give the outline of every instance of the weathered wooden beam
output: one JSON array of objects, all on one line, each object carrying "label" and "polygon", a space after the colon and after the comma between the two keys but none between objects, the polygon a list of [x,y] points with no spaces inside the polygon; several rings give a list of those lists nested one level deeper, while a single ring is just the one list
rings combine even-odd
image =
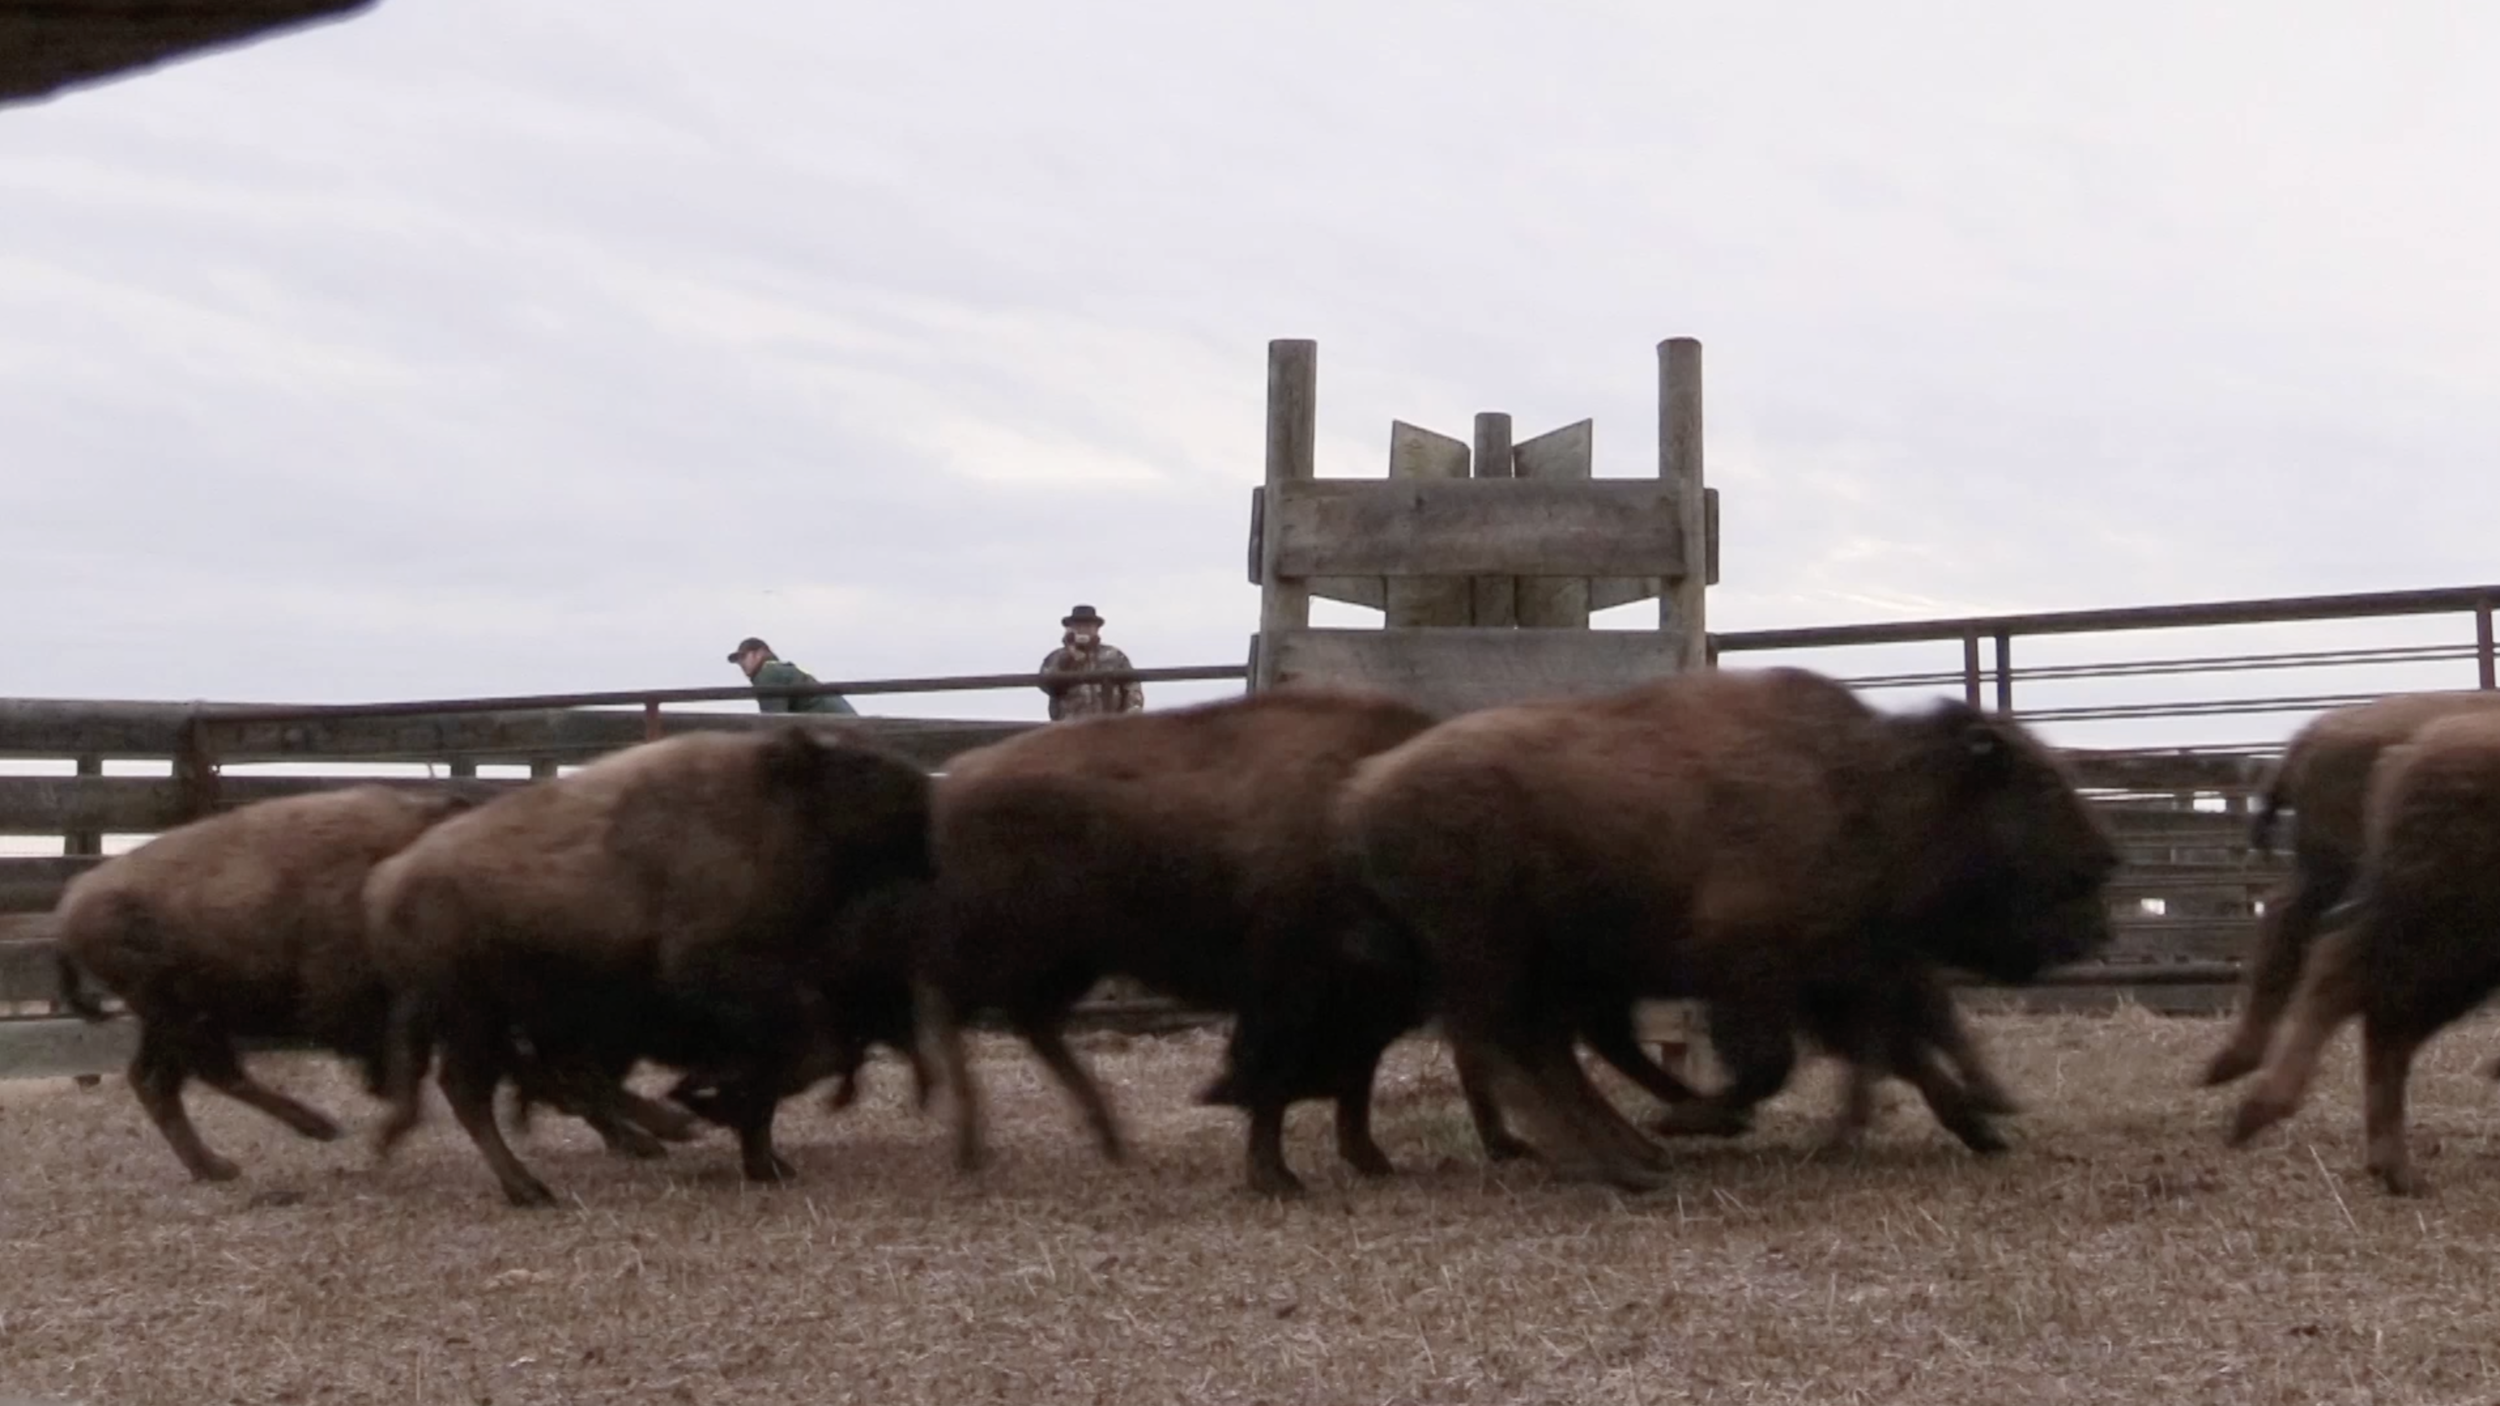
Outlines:
[{"label": "weathered wooden beam", "polygon": [[2252,940],[2256,925],[2255,918],[2145,917],[2113,920],[2114,939],[2094,960],[2117,969],[2131,963],[2155,963],[2189,961],[2240,961]]},{"label": "weathered wooden beam", "polygon": [[1318,479],[1286,485],[1268,498],[1265,533],[1275,545],[1274,573],[1288,577],[1377,575],[1392,578],[1498,575],[1580,577],[1652,574],[1679,578],[1686,570],[1682,519],[1671,485],[1647,479],[1609,479],[1580,482],[1489,478],[1438,481]]},{"label": "weathered wooden beam", "polygon": [[1666,579],[1666,588],[1659,597],[1660,631],[1675,642],[1679,667],[1693,671],[1709,666],[1704,568],[1708,554],[1702,539],[1709,519],[1705,491],[1702,350],[1699,340],[1681,336],[1658,343],[1659,484],[1672,504],[1679,534],[1671,567],[1664,556],[1654,565],[1637,563],[1616,574],[1656,575]]},{"label": "weathered wooden beam", "polygon": [[1264,642],[1263,649],[1273,655],[1278,682],[1304,681],[1376,688],[1404,697],[1429,710],[1449,714],[1533,698],[1602,693],[1673,673],[1676,665],[1669,644],[1653,631],[1529,630],[1422,626],[1377,629],[1311,629],[1289,632]]},{"label": "weathered wooden beam", "polygon": [[1309,626],[1311,591],[1308,581],[1293,578],[1281,568],[1278,553],[1282,538],[1276,521],[1280,495],[1291,486],[1312,480],[1316,470],[1316,342],[1306,339],[1274,339],[1268,344],[1263,527],[1260,542],[1261,621],[1250,661],[1249,690],[1254,692],[1272,686],[1274,658],[1269,643],[1279,634]]},{"label": "weathered wooden beam", "polygon": [[[75,828],[115,834],[156,834],[184,822],[187,806],[179,781],[169,777],[42,777],[0,776],[0,835],[49,835]],[[257,801],[364,784],[416,790],[447,790],[484,799],[530,783],[522,780],[493,779],[236,776],[218,777],[218,810],[228,810]]]},{"label": "weathered wooden beam", "polygon": [[[344,714],[287,722],[219,721],[219,705],[69,700],[0,700],[0,756],[23,758],[167,758],[179,750],[182,726],[195,715],[203,720],[203,736],[219,762],[336,759],[380,762],[562,758],[575,761],[642,741],[643,717],[639,711],[546,709],[426,716],[359,716]],[[662,710],[663,733],[748,730],[792,722],[865,736],[926,766],[1041,724],[1007,720],[890,718]]]},{"label": "weathered wooden beam", "polygon": [[[1465,627],[1472,623],[1473,605],[1470,585],[1462,578],[1447,574],[1427,577],[1369,578],[1383,580],[1384,624],[1389,627]],[[1388,484],[1464,482],[1470,474],[1472,449],[1469,443],[1396,420],[1392,425]]]},{"label": "weathered wooden beam", "polygon": [[[1546,482],[1588,482],[1593,472],[1593,422],[1585,419],[1518,444],[1513,451],[1514,472],[1518,478]],[[1514,577],[1517,624],[1526,628],[1588,628],[1593,586],[1589,578],[1567,577]]]}]

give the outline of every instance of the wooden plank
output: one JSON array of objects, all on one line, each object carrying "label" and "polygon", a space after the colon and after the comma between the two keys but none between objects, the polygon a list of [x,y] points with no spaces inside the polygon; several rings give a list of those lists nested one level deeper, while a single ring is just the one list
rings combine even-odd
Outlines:
[{"label": "wooden plank", "polygon": [[0,1079],[40,1079],[123,1073],[136,1050],[137,1025],[125,1018],[95,1024],[73,1017],[0,1020]]},{"label": "wooden plank", "polygon": [[2256,918],[2196,918],[2146,917],[2114,921],[2115,936],[2096,960],[2111,965],[2139,962],[2193,961],[2238,961],[2244,958],[2256,932]]},{"label": "wooden plank", "polygon": [[[182,798],[175,779],[147,777],[36,777],[0,776],[0,835],[55,835],[66,829],[87,829],[116,834],[156,834],[184,821]],[[414,790],[447,789],[484,799],[530,783],[522,780],[492,779],[230,776],[218,777],[218,809],[225,810],[258,801],[367,783]]]},{"label": "wooden plank", "polygon": [[2155,753],[2066,748],[2060,753],[2081,786],[2151,792],[2194,791],[2207,794],[2246,795],[2260,785],[2273,763],[2273,753]]},{"label": "wooden plank", "polygon": [[2236,1007],[2240,991],[2235,985],[2134,986],[2112,985],[2039,988],[1972,988],[1960,994],[1961,1002],[1973,1013],[2038,1015],[2061,1014],[2108,1014],[2129,1006],[2141,1007],[2158,1014],[2204,1018],[2228,1012]]},{"label": "wooden plank", "polygon": [[[1481,412],[1475,417],[1471,475],[1478,480],[1515,478],[1511,418],[1500,412]],[[1521,578],[1511,574],[1480,575],[1471,579],[1471,623],[1478,627],[1514,627],[1517,623],[1517,591]]]},{"label": "wooden plank", "polygon": [[[1518,444],[1512,453],[1518,478],[1551,482],[1587,482],[1593,475],[1593,422],[1585,419]],[[1591,611],[1592,581],[1578,577],[1516,577],[1515,584],[1517,623],[1526,628],[1588,628]]]},{"label": "wooden plank", "polygon": [[[220,761],[272,761],[328,758],[387,761],[559,757],[574,761],[642,741],[643,718],[637,710],[536,709],[410,717],[360,717],[342,714],[289,722],[225,722],[217,716],[245,705],[45,699],[0,701],[0,756],[16,758],[168,758],[178,749],[181,727],[196,713],[204,719],[203,733]],[[663,710],[663,731],[736,731],[791,722],[861,733],[926,765],[1040,724],[1016,721],[885,718]]]},{"label": "wooden plank", "polygon": [[1534,630],[1420,627],[1378,629],[1308,629],[1273,638],[1264,646],[1274,654],[1278,682],[1312,682],[1378,688],[1409,699],[1424,708],[1447,715],[1532,698],[1603,693],[1676,672],[1670,644],[1654,632],[1611,630]]},{"label": "wooden plank", "polygon": [[1264,524],[1260,544],[1261,613],[1259,631],[1252,653],[1249,689],[1257,692],[1273,682],[1273,651],[1268,644],[1279,634],[1308,626],[1311,595],[1307,581],[1291,579],[1279,568],[1279,494],[1289,485],[1310,481],[1315,473],[1316,433],[1316,342],[1306,339],[1273,339],[1268,346],[1264,480]]},{"label": "wooden plank", "polygon": [[37,857],[0,857],[0,914],[38,912],[47,911],[57,903],[60,893],[75,875],[103,862],[103,856],[41,856]]},{"label": "wooden plank", "polygon": [[1267,534],[1277,555],[1272,569],[1282,577],[1377,575],[1393,578],[1493,575],[1581,577],[1635,575],[1681,576],[1685,569],[1683,520],[1669,485],[1639,478],[1563,482],[1515,479],[1389,480],[1317,479],[1290,484],[1269,500]]},{"label": "wooden plank", "polygon": [[27,1003],[39,1003],[49,1006],[56,1002],[59,986],[56,964],[54,960],[55,944],[48,935],[48,914],[44,936],[0,941],[0,1006]]},{"label": "wooden plank", "polygon": [[[452,757],[491,763],[557,758],[576,762],[643,742],[645,721],[641,711],[565,709],[406,717],[335,716],[296,722],[206,724],[202,736],[219,762],[348,759],[367,761],[439,761]],[[866,739],[926,766],[1040,725],[1014,721],[877,718],[661,710],[662,733],[739,732],[793,723]]]},{"label": "wooden plank", "polygon": [[2158,806],[2140,802],[2094,802],[2093,809],[2116,835],[2133,842],[2159,838],[2177,846],[2213,847],[2239,851],[2247,849],[2249,817],[2244,814]]},{"label": "wooden plank", "polygon": [[[1465,627],[1472,623],[1473,603],[1470,585],[1463,579],[1447,576],[1430,578],[1383,579],[1384,625],[1394,628],[1423,627]],[[1389,484],[1467,480],[1473,451],[1468,443],[1400,421],[1392,421]]]}]

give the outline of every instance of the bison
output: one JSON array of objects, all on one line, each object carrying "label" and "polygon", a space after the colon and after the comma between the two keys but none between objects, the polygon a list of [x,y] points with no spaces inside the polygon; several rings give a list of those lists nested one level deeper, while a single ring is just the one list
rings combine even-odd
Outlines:
[{"label": "bison", "polygon": [[2279,813],[2288,806],[2298,815],[2289,874],[2267,899],[2243,978],[2243,1007],[2225,1044],[2207,1061],[2198,1081],[2205,1088],[2227,1084],[2257,1068],[2265,1056],[2324,915],[2344,899],[2358,867],[2363,846],[2363,807],[2372,767],[2384,749],[2413,735],[2425,724],[2444,717],[2500,709],[2500,694],[2481,691],[2400,694],[2322,713],[2295,733],[2260,793],[2251,826],[2251,846],[2267,853]]},{"label": "bison", "polygon": [[2413,1058],[2430,1038],[2500,989],[2500,711],[2479,710],[2436,717],[2381,752],[2363,795],[2360,854],[2344,899],[2324,915],[2283,1016],[2283,1031],[2235,1114],[2227,1141],[2238,1148],[2297,1109],[2315,1075],[2324,1046],[2348,1018],[2362,1017],[2367,1170],[2393,1195],[2421,1195],[2429,1186],[2411,1164],[2405,1132],[2405,1097]]},{"label": "bison", "polygon": [[1319,827],[1329,794],[1358,760],[1427,729],[1432,716],[1392,697],[1297,686],[1172,710],[1063,721],[954,757],[935,785],[931,831],[940,895],[920,993],[931,1064],[953,1101],[957,1165],[969,1171],[984,1160],[980,1098],[965,1061],[957,1022],[980,1011],[997,1010],[1069,1092],[1107,1160],[1124,1159],[1123,1139],[1111,1108],[1060,1033],[1069,1009],[1104,976],[1123,976],[1201,1010],[1236,1012],[1232,1067],[1200,1093],[1200,1101],[1248,1109],[1247,1179],[1256,1190],[1289,1196],[1302,1188],[1280,1154],[1284,1110],[1299,1098],[1334,1098],[1339,1154],[1366,1176],[1391,1170],[1369,1132],[1371,1076],[1388,1044],[1421,1021],[1419,982],[1385,945],[1361,941],[1362,907]]},{"label": "bison", "polygon": [[1831,1033],[1858,1075],[1893,1062],[1941,1109],[1966,1109],[1974,1091],[1941,1080],[1930,1059],[1887,1059],[1887,1048],[1929,999],[1919,987],[1940,964],[2014,983],[2097,950],[2110,937],[2104,892],[2117,850],[2057,760],[2019,725],[1952,702],[1907,715],[1879,714],[1839,682],[1798,668],[1695,672],[1602,696],[1542,700],[1468,713],[1363,762],[1340,790],[1333,823],[1366,885],[1424,944],[1453,1053],[1511,1099],[1567,1171],[1643,1188],[1664,1180],[1666,1154],[1604,1101],[1572,1056],[1572,1037],[1594,1007],[1652,997],[1699,998],[1711,1007],[1710,1040],[1730,1075],[1726,1087],[1667,1111],[1670,1130],[1732,1132],[1790,1077],[1799,1025]]},{"label": "bison", "polygon": [[193,1179],[218,1182],[239,1176],[237,1165],[207,1147],[186,1113],[181,1090],[194,1077],[311,1139],[333,1140],[342,1132],[329,1116],[252,1078],[239,1062],[236,1039],[302,1039],[360,1064],[368,1091],[380,1094],[387,987],[368,955],[360,889],[372,867],[470,804],[460,795],[363,784],[262,801],[175,827],[73,879],[54,909],[63,1003],[91,1022],[107,1018],[85,983],[90,975],[126,1004],[140,1031],[128,1078],[137,1099]]},{"label": "bison", "polygon": [[716,1079],[711,1114],[737,1131],[743,1173],[752,1181],[780,1181],[793,1174],[771,1143],[777,1104],[833,1068],[841,966],[829,951],[847,908],[890,886],[929,880],[929,780],[919,768],[882,750],[786,724],[750,734],[699,733],[644,743],[485,803],[440,825],[374,870],[364,890],[375,959],[392,985],[387,1090],[393,1106],[376,1139],[384,1157],[419,1119],[419,1076],[428,1050],[439,1043],[444,1096],[514,1206],[534,1206],[555,1198],[504,1143],[491,1105],[515,1038],[586,1106],[614,1100],[613,1060],[628,1054]]}]

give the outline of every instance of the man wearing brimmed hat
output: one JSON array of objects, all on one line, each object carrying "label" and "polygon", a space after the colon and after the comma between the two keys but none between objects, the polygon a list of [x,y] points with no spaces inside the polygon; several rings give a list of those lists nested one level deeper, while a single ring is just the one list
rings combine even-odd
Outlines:
[{"label": "man wearing brimmed hat", "polygon": [[[806,671],[778,658],[766,642],[759,637],[746,637],[727,657],[727,661],[738,666],[755,685],[766,688],[815,685],[818,681]],[[828,693],[809,696],[758,696],[759,709],[764,712],[817,712],[856,716],[856,709],[839,694]]]},{"label": "man wearing brimmed hat", "polygon": [[[1040,669],[1045,673],[1129,670],[1134,668],[1123,651],[1100,640],[1103,619],[1090,604],[1077,604],[1062,620],[1063,644],[1045,657]],[[1134,681],[1073,683],[1053,682],[1040,685],[1049,696],[1049,716],[1051,720],[1143,710],[1143,687]]]}]

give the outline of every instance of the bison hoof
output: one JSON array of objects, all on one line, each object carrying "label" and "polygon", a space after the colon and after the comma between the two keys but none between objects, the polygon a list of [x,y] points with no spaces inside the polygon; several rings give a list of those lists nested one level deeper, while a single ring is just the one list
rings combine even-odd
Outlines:
[{"label": "bison hoof", "polygon": [[2234,1148],[2242,1147],[2261,1133],[2286,1117],[2291,1111],[2287,1104],[2274,1098],[2252,1095],[2239,1105],[2227,1135],[2227,1144]]},{"label": "bison hoof", "polygon": [[2260,1062],[2259,1057],[2247,1053],[2236,1047],[2227,1047],[2209,1060],[2199,1077],[2199,1087],[2216,1087],[2236,1081],[2256,1069]]},{"label": "bison hoof", "polygon": [[1256,1194],[1275,1200],[1297,1200],[1307,1197],[1307,1186],[1289,1170],[1278,1167],[1254,1169],[1249,1180],[1249,1187]]},{"label": "bison hoof", "polygon": [[1649,1132],[1662,1137],[1697,1136],[1732,1138],[1741,1136],[1750,1130],[1750,1117],[1703,1101],[1672,1106],[1649,1123]]},{"label": "bison hoof", "polygon": [[507,1201],[512,1207],[524,1209],[551,1206],[558,1202],[554,1192],[533,1177],[519,1181],[506,1183],[503,1188]]},{"label": "bison hoof", "polygon": [[2407,1166],[2375,1166],[2369,1169],[2387,1193],[2399,1197],[2422,1197],[2428,1195],[2430,1188],[2428,1180]]},{"label": "bison hoof", "polygon": [[206,1182],[226,1182],[236,1180],[240,1175],[240,1168],[234,1162],[214,1154],[206,1154],[188,1168],[195,1180]]},{"label": "bison hoof", "polygon": [[1533,1156],[1533,1149],[1530,1144],[1514,1135],[1504,1134],[1483,1139],[1486,1156],[1490,1161],[1499,1162],[1523,1159]]},{"label": "bison hoof", "polygon": [[1346,1151],[1342,1158],[1360,1176],[1371,1179],[1381,1179],[1393,1176],[1395,1172],[1394,1164],[1376,1147],[1365,1147]]},{"label": "bison hoof", "polygon": [[748,1181],[767,1184],[779,1184],[795,1181],[798,1175],[796,1168],[776,1152],[766,1154],[761,1158],[750,1158],[743,1163],[743,1172]]},{"label": "bison hoof", "polygon": [[2007,1091],[1990,1085],[1981,1084],[1970,1087],[1966,1099],[1974,1113],[1987,1116],[2016,1116],[2023,1111],[2021,1104]]}]

